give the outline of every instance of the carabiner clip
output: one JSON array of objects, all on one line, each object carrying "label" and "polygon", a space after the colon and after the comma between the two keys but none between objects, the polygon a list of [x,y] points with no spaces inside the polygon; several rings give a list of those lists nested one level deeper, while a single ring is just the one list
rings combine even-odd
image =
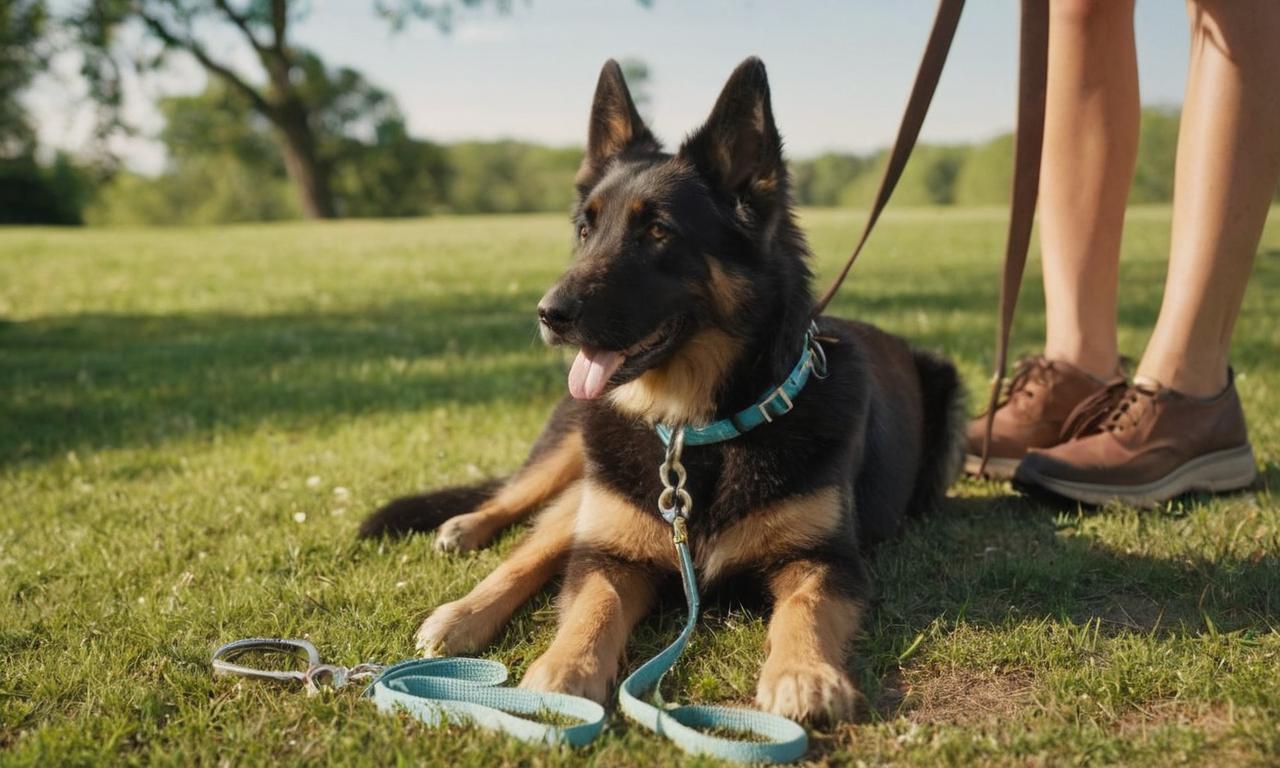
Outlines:
[{"label": "carabiner clip", "polygon": [[[212,658],[213,675],[218,676],[231,675],[288,682],[310,683],[312,672],[322,666],[320,656],[315,646],[307,640],[274,638],[248,638],[225,644],[214,651]],[[297,656],[300,651],[307,655],[307,670],[279,670],[261,669],[231,662],[233,658],[250,651],[267,652]]]}]

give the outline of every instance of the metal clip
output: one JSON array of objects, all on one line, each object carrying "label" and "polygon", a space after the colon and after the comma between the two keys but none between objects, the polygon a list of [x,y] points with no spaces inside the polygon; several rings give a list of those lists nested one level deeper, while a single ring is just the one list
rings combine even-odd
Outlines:
[{"label": "metal clip", "polygon": [[673,521],[673,543],[680,544],[688,541],[686,518],[677,516]]},{"label": "metal clip", "polygon": [[805,343],[810,351],[809,367],[813,375],[820,380],[826,379],[829,375],[827,359],[824,348],[819,340],[819,331],[816,321],[811,321],[808,331],[806,332]]},{"label": "metal clip", "polygon": [[[213,675],[218,676],[230,675],[289,682],[306,682],[311,669],[320,666],[321,660],[318,652],[314,645],[307,640],[271,638],[249,638],[228,643],[215,650],[212,659]],[[301,651],[307,655],[307,670],[279,670],[261,669],[231,662],[232,658],[251,651],[266,652],[295,656]]]},{"label": "metal clip", "polygon": [[[212,657],[213,675],[218,676],[230,675],[287,682],[301,682],[310,696],[316,693],[321,685],[337,689],[343,687],[351,681],[376,675],[383,668],[378,664],[364,663],[350,668],[342,666],[322,663],[318,650],[308,640],[272,638],[249,638],[228,643],[215,650]],[[235,663],[231,659],[251,651],[297,656],[299,652],[306,653],[308,667],[304,670],[279,670],[263,669]]]},{"label": "metal clip", "polygon": [[665,520],[674,524],[675,520],[688,516],[693,506],[692,498],[684,488],[687,478],[687,472],[681,461],[684,444],[684,429],[680,428],[673,432],[665,454],[664,461],[659,468],[660,478],[663,488],[658,500],[659,511]]}]

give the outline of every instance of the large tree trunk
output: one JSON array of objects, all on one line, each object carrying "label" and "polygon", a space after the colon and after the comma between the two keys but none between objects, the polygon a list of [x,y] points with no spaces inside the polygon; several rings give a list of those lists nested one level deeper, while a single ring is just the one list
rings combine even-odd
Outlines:
[{"label": "large tree trunk", "polygon": [[307,118],[306,108],[300,104],[286,104],[276,116],[275,123],[282,141],[284,161],[287,173],[297,188],[305,217],[315,219],[327,219],[337,217],[329,181],[328,170],[317,155],[314,136]]}]

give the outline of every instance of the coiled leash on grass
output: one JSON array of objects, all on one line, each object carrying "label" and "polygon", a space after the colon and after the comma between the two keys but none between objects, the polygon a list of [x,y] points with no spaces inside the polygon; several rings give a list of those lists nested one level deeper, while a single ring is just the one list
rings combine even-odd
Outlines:
[{"label": "coiled leash on grass", "polygon": [[[596,738],[603,726],[606,711],[599,704],[581,697],[500,687],[508,678],[507,668],[499,662],[472,658],[446,658],[409,660],[387,667],[367,662],[350,668],[322,663],[317,650],[309,641],[294,639],[252,638],[228,643],[213,652],[214,675],[230,674],[265,679],[302,682],[312,694],[322,685],[337,689],[357,680],[373,678],[363,695],[385,712],[402,710],[428,725],[470,723],[487,729],[501,731],[528,742],[583,746]],[[299,650],[307,654],[308,666],[304,671],[269,670],[234,663],[230,660],[250,651],[296,654]],[[562,727],[521,716],[560,716],[581,722]]]},{"label": "coiled leash on grass", "polygon": [[[350,668],[322,663],[316,647],[307,640],[252,638],[228,643],[213,652],[213,674],[302,682],[311,694],[323,684],[336,689],[358,680],[373,678],[363,694],[385,712],[401,710],[429,725],[469,723],[531,742],[581,747],[594,739],[604,727],[605,711],[599,704],[581,697],[500,687],[508,678],[507,667],[496,661],[455,657],[405,661],[385,668],[370,662]],[[683,750],[737,762],[782,763],[797,760],[808,749],[805,729],[790,719],[751,710],[710,706],[666,706],[658,689],[662,679],[680,657],[696,627],[700,603],[694,567],[687,540],[686,521],[693,502],[684,487],[686,475],[681,459],[684,442],[684,430],[674,431],[660,470],[664,487],[658,509],[671,525],[688,607],[687,624],[674,642],[630,675],[619,688],[619,707],[632,720],[666,737]],[[305,652],[308,665],[305,671],[271,670],[235,663],[231,660],[250,651],[295,654]],[[710,735],[697,729],[715,729],[754,735],[752,741]],[[580,722],[562,728],[529,717],[563,716]],[[641,698],[652,689],[654,704]]]}]

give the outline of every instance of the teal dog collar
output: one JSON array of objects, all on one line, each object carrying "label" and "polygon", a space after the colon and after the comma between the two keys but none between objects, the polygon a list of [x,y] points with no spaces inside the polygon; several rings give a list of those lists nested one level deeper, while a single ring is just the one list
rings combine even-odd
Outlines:
[{"label": "teal dog collar", "polygon": [[[685,445],[706,445],[730,440],[790,412],[794,406],[794,400],[804,388],[812,375],[823,380],[827,375],[827,364],[824,350],[816,338],[817,330],[816,324],[811,324],[805,336],[803,351],[798,361],[782,384],[765,392],[753,405],[729,417],[701,427],[685,426]],[[656,424],[656,431],[664,445],[669,445],[673,432],[672,428],[664,424]]]}]

